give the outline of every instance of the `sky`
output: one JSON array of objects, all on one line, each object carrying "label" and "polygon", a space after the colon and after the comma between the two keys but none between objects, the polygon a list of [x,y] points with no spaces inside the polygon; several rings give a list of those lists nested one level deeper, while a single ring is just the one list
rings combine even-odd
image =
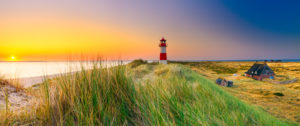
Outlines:
[{"label": "sky", "polygon": [[269,0],[180,0],[62,0],[51,0],[46,1],[36,0],[2,0],[0,4],[0,61],[7,61],[15,60],[22,61],[46,61],[66,60],[75,57],[91,57],[100,56],[104,58],[130,60],[139,58],[151,60],[158,60],[160,51],[158,45],[162,37],[166,38],[168,43],[167,52],[169,60],[232,60],[255,59],[300,59],[300,14],[299,1]]}]

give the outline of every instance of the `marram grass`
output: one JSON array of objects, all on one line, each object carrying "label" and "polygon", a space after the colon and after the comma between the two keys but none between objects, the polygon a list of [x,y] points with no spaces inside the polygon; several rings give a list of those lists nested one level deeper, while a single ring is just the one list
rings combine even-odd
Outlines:
[{"label": "marram grass", "polygon": [[[91,126],[96,125],[231,125],[270,125],[274,126],[287,125],[297,125],[290,122],[283,121],[270,115],[259,108],[247,104],[228,94],[212,82],[199,75],[183,65],[153,65],[145,64],[133,68],[122,65],[110,68],[103,67],[99,61],[92,69],[84,69],[80,72],[62,76],[54,80],[45,82],[42,91],[44,99],[43,109],[39,110],[44,112],[42,119],[43,125],[87,125]],[[143,71],[143,74],[139,76],[134,76],[140,74],[138,71]]]}]

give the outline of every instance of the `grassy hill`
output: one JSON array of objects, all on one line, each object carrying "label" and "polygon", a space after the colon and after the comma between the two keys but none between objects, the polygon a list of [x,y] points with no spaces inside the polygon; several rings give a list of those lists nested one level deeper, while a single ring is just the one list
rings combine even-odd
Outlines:
[{"label": "grassy hill", "polygon": [[182,65],[159,65],[142,63],[142,65],[134,65],[134,67],[126,66],[119,66],[111,68],[101,68],[95,67],[101,64],[95,64],[94,68],[90,70],[86,70],[70,75],[64,75],[54,80],[49,80],[42,85],[39,95],[42,98],[40,107],[33,113],[27,113],[27,116],[31,115],[29,121],[24,115],[20,118],[13,118],[7,119],[4,123],[7,125],[20,124],[25,123],[49,125],[274,125],[297,125],[290,122],[280,120],[270,115],[257,107],[249,105],[232,96],[224,91],[211,81]]},{"label": "grassy hill", "polygon": [[267,63],[275,72],[275,80],[267,79],[263,81],[258,81],[243,75],[256,62],[174,62],[172,63],[182,64],[190,68],[203,76],[208,79],[214,81],[220,77],[225,78],[234,82],[234,86],[230,88],[222,87],[221,88],[226,91],[244,101],[248,103],[256,105],[261,107],[270,114],[280,118],[291,120],[300,123],[300,81],[288,84],[284,84],[272,83],[275,81],[281,81],[292,80],[296,78],[300,79],[300,63],[298,62],[279,62]]}]

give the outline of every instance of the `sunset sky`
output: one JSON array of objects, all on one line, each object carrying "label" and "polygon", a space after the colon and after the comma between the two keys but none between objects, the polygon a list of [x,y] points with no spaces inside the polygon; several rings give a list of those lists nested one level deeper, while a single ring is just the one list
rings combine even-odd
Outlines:
[{"label": "sunset sky", "polygon": [[17,60],[21,61],[44,60],[65,60],[71,56],[94,56],[98,55],[108,58],[121,58],[127,60],[139,58],[153,60],[157,60],[159,55],[159,49],[158,45],[159,41],[163,36],[167,39],[168,47],[168,56],[170,60],[223,60],[246,59],[300,59],[300,2],[295,1],[273,0],[225,0],[107,0],[50,0],[46,1],[38,0],[0,0],[0,61]]}]

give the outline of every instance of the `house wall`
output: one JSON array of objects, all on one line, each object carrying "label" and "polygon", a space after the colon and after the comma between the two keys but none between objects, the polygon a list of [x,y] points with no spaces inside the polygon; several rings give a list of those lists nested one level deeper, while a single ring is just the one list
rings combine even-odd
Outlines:
[{"label": "house wall", "polygon": [[257,80],[261,80],[265,78],[270,78],[270,77],[275,75],[273,74],[271,74],[267,75],[263,74],[259,76],[253,75],[252,79],[253,78]]},{"label": "house wall", "polygon": [[262,80],[262,77],[260,76],[253,75],[252,79],[253,78],[257,80]]},{"label": "house wall", "polygon": [[270,78],[272,75],[274,78],[274,74],[270,74],[266,75],[267,74],[262,74],[261,77],[264,78]]},{"label": "house wall", "polygon": [[252,77],[252,75],[248,74],[245,75],[248,77]]}]

